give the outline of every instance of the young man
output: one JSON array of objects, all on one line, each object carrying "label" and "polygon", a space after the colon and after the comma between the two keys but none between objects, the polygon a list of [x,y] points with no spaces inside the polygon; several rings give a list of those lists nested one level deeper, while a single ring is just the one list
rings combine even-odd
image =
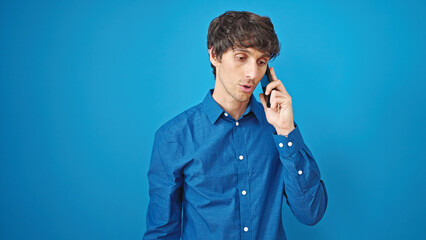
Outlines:
[{"label": "young man", "polygon": [[187,110],[162,126],[156,133],[150,166],[148,173],[150,200],[147,215],[147,229],[144,239],[228,239],[256,239],[265,240],[286,239],[282,223],[282,206],[284,195],[295,217],[303,224],[314,225],[323,217],[327,203],[327,194],[313,155],[303,141],[299,128],[293,120],[292,101],[283,84],[276,76],[273,68],[270,69],[273,80],[266,88],[266,94],[270,96],[271,107],[267,108],[264,94],[259,95],[262,105],[251,95],[266,71],[268,62],[279,54],[279,43],[270,19],[248,12],[239,12],[229,11],[210,22],[208,33],[208,49],[215,79],[215,88],[209,91],[203,102]]}]

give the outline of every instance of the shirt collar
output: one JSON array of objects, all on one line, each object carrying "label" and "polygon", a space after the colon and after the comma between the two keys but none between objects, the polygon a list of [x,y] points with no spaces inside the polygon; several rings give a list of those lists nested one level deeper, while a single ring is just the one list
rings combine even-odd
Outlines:
[{"label": "shirt collar", "polygon": [[[222,108],[212,97],[213,89],[212,89],[208,91],[208,92],[202,103],[202,106],[203,110],[206,114],[212,124],[214,124],[220,116],[224,111]],[[262,119],[261,118],[261,114],[263,113],[263,108],[254,97],[253,94],[250,99],[249,104],[243,116],[247,115],[252,111],[258,120]]]}]

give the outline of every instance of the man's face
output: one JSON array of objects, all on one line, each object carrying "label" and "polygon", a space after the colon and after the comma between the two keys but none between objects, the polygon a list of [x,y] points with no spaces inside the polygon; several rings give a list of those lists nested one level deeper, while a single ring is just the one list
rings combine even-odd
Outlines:
[{"label": "man's face", "polygon": [[[222,56],[221,62],[211,57],[211,62],[216,68],[216,72],[215,95],[224,100],[234,100],[240,102],[244,102],[248,101],[257,85],[266,72],[267,64],[269,60],[269,54],[258,50],[254,48],[245,48],[236,47],[228,49]],[[210,57],[213,50],[209,49]]]}]

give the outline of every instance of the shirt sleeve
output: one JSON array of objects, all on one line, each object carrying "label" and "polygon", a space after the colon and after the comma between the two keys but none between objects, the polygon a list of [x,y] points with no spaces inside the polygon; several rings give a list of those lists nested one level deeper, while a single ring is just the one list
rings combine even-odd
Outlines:
[{"label": "shirt sleeve", "polygon": [[149,192],[150,200],[148,206],[146,218],[146,231],[142,239],[180,239],[181,233],[182,194],[182,185],[183,179],[181,171],[174,169],[173,163],[176,158],[177,144],[168,142],[161,133],[157,132],[155,137],[150,166],[147,174],[149,185]]},{"label": "shirt sleeve", "polygon": [[307,225],[314,225],[320,221],[324,214],[327,206],[328,199],[324,183],[321,179],[319,169],[311,152],[305,144],[301,135],[299,128],[295,123],[295,128],[287,137],[274,134],[274,140],[279,153],[280,159],[284,166],[284,195],[286,196],[287,202],[292,212],[298,221]]}]

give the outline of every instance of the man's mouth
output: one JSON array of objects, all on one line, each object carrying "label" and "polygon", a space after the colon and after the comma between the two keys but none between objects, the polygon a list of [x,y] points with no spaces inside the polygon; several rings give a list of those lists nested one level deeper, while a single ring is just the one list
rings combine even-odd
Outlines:
[{"label": "man's mouth", "polygon": [[254,86],[250,84],[240,84],[240,87],[242,91],[246,93],[250,93],[254,90]]}]

